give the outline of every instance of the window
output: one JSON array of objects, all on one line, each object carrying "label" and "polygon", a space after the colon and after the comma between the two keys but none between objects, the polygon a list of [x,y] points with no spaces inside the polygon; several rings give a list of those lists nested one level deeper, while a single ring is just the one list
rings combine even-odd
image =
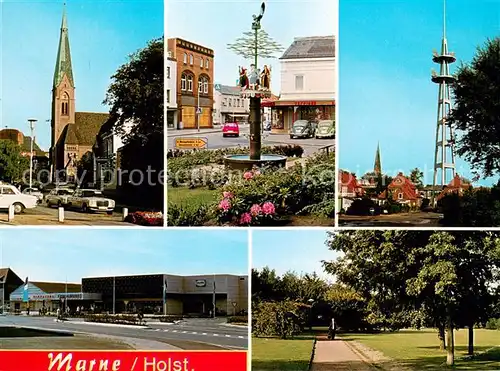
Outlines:
[{"label": "window", "polygon": [[205,68],[208,69],[209,67],[209,61],[207,58],[205,61]]},{"label": "window", "polygon": [[200,66],[202,69],[204,65],[203,61],[204,61],[202,57],[200,60]]},{"label": "window", "polygon": [[61,114],[65,116],[68,116],[69,114],[69,95],[65,92],[63,94],[61,106]]},{"label": "window", "polygon": [[193,90],[193,78],[192,76],[188,76],[187,81],[188,85],[187,83],[187,90],[190,92],[194,91]]},{"label": "window", "polygon": [[398,193],[398,199],[401,199],[399,200],[403,199],[403,193]]},{"label": "window", "polygon": [[170,67],[167,67],[167,71],[166,76],[167,74],[166,78],[169,79],[170,79]]},{"label": "window", "polygon": [[189,57],[190,61],[190,65],[193,65],[194,61],[193,54],[190,54]]},{"label": "window", "polygon": [[204,79],[203,86],[203,92],[206,94],[208,94],[208,80],[206,79]]},{"label": "window", "polygon": [[232,98],[229,98],[229,107],[232,107]]},{"label": "window", "polygon": [[166,97],[167,103],[170,103],[170,90],[167,90],[166,94],[167,92]]},{"label": "window", "polygon": [[223,106],[227,106],[228,104],[227,100],[228,102],[228,100],[229,99],[225,98],[224,97]]},{"label": "window", "polygon": [[186,91],[187,88],[186,83],[186,75],[184,74],[182,74],[181,79],[181,89],[182,91]]},{"label": "window", "polygon": [[184,53],[184,57],[183,60],[184,64],[187,64],[187,53]]},{"label": "window", "polygon": [[12,189],[7,187],[3,187],[2,190],[2,194],[15,194],[15,193]]},{"label": "window", "polygon": [[198,93],[203,93],[203,78],[200,77],[198,80]]},{"label": "window", "polygon": [[295,78],[295,90],[302,91],[303,89],[303,84],[304,82],[303,75],[296,75]]}]

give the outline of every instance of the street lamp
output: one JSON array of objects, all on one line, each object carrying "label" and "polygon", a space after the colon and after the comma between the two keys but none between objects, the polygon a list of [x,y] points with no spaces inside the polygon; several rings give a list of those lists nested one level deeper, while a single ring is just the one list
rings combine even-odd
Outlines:
[{"label": "street lamp", "polygon": [[30,144],[30,169],[29,186],[30,190],[32,188],[33,168],[33,149],[35,124],[39,120],[31,118],[33,119],[28,119],[29,124],[30,128],[31,137]]}]

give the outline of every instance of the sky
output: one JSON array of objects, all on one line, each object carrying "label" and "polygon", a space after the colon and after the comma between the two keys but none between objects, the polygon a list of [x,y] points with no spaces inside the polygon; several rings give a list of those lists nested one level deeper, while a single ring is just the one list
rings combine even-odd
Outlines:
[{"label": "sky", "polygon": [[197,229],[155,229],[150,229],[146,232],[142,229],[74,229],[68,228],[46,229],[22,229],[22,247],[20,247],[20,230],[16,228],[0,230],[0,267],[9,267],[23,279],[27,276],[33,281],[66,282],[79,283],[83,277],[130,275],[162,273],[177,275],[231,274],[240,275],[248,275],[248,235],[246,230],[236,229],[201,230]]},{"label": "sky", "polygon": [[[2,0],[1,5],[1,54],[2,66],[0,79],[1,83],[1,97],[0,128],[16,128],[29,135],[28,118],[37,118],[36,139],[44,151],[50,149],[50,127],[51,109],[51,92],[60,32],[63,6],[63,0]],[[162,0],[123,0],[117,1],[95,0],[67,0],[67,15],[72,63],[76,89],[76,111],[108,112],[109,108],[102,104],[111,77],[119,67],[128,61],[128,55],[145,46],[149,40],[164,36],[164,8]]]},{"label": "sky", "polygon": [[[249,66],[251,61],[246,61],[227,48],[227,44],[232,43],[245,32],[251,31],[252,15],[260,12],[261,0],[167,0],[167,8],[166,31],[169,38],[178,37],[211,48],[214,52],[214,77],[215,83],[235,86],[238,78],[238,66]],[[279,95],[280,83],[280,67],[278,59],[291,44],[296,37],[335,35],[338,27],[338,14],[336,1],[330,0],[267,0],[265,12],[261,22],[261,27],[277,42],[283,47],[283,52],[277,53],[274,59],[259,59],[258,65],[270,65],[272,69],[271,82],[271,88],[274,94]]]},{"label": "sky", "polygon": [[[438,85],[431,82],[431,69],[439,70],[439,65],[432,63],[432,53],[434,49],[440,51],[443,29],[443,2],[436,0],[340,0],[339,47],[339,112],[338,123],[340,167],[361,175],[373,169],[377,143],[380,142],[382,171],[392,177],[401,171],[407,174],[416,166],[424,173],[424,183],[432,184],[437,108]],[[500,2],[496,0],[447,0],[446,31],[449,50],[456,53],[457,62],[450,67],[452,74],[462,62],[470,63],[478,45],[483,46],[488,37],[500,36]],[[459,174],[471,179],[470,165],[458,158],[456,165]],[[481,185],[492,185],[498,178],[479,180]]]},{"label": "sky", "polygon": [[288,271],[292,271],[299,274],[310,274],[314,272],[324,279],[331,281],[333,280],[333,276],[326,274],[323,269],[321,261],[328,261],[335,260],[338,255],[336,252],[330,251],[325,244],[327,237],[327,232],[323,229],[299,229],[277,230],[266,230],[252,229],[252,269],[260,269],[267,267],[276,270],[277,274],[282,275]]}]

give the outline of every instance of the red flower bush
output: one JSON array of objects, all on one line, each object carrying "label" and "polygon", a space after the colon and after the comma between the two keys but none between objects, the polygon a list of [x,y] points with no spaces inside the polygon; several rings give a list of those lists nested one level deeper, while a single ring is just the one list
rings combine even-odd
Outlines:
[{"label": "red flower bush", "polygon": [[139,211],[128,214],[126,218],[125,217],[125,222],[143,226],[164,226],[164,218],[162,212],[143,212]]}]

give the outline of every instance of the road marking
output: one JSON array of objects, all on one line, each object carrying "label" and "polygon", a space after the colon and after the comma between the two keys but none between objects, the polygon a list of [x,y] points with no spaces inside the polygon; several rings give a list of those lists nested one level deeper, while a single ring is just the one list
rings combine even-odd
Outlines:
[{"label": "road marking", "polygon": [[167,332],[170,330],[166,329],[162,331]]},{"label": "road marking", "polygon": [[191,332],[191,334],[199,334],[196,332]]},{"label": "road marking", "polygon": [[231,337],[231,335],[224,335],[227,337]]},{"label": "road marking", "polygon": [[207,335],[207,333],[202,333],[202,335]]},{"label": "road marking", "polygon": [[237,336],[239,337],[237,338],[244,339],[244,337],[242,336]]},{"label": "road marking", "polygon": [[173,330],[172,332],[177,333],[178,331],[177,330]]},{"label": "road marking", "polygon": [[217,334],[213,334],[214,337],[220,336]]},{"label": "road marking", "polygon": [[186,334],[187,332],[188,331],[183,331],[180,333]]},{"label": "road marking", "polygon": [[161,331],[161,329],[157,329],[154,331],[158,332],[156,331]]}]

